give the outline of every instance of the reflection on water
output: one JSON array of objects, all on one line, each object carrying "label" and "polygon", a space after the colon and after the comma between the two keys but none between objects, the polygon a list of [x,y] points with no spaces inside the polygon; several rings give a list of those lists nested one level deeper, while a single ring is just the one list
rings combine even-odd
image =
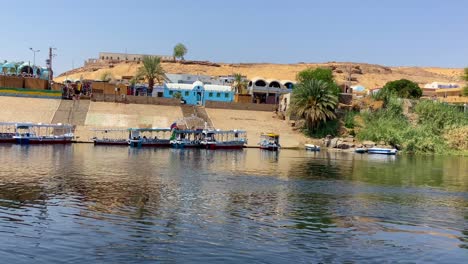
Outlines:
[{"label": "reflection on water", "polygon": [[344,153],[310,152],[283,150],[278,153],[249,149],[234,151],[181,150],[175,149],[135,149],[116,147],[95,147],[88,145],[58,146],[14,146],[0,146],[0,252],[4,263],[50,263],[57,262],[82,263],[87,261],[103,263],[174,261],[251,262],[260,260],[270,263],[284,263],[293,258],[299,262],[370,262],[385,261],[451,263],[461,263],[468,258],[468,159],[459,157],[431,157],[356,155]]}]

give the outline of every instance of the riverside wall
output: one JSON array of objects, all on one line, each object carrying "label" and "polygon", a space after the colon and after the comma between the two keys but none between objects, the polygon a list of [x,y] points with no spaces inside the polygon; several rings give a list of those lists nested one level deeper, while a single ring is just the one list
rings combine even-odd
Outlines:
[{"label": "riverside wall", "polygon": [[[138,104],[86,101],[74,101],[63,105],[62,100],[53,99],[31,98],[0,96],[0,104],[2,108],[0,112],[0,122],[35,122],[50,123],[62,116],[68,120],[78,120],[76,124],[75,135],[79,141],[89,142],[93,135],[90,129],[95,128],[118,128],[141,127],[168,127],[175,121],[182,118],[183,114],[180,105],[164,105]],[[262,132],[278,132],[281,136],[281,143],[283,147],[300,147],[308,141],[303,135],[292,130],[287,122],[273,117],[273,112],[264,111],[240,110],[213,108],[204,108],[216,128],[223,129],[241,129],[247,131],[249,146],[256,146],[259,141],[259,137]],[[69,104],[70,112],[64,109]],[[72,111],[78,109],[81,111]]]}]

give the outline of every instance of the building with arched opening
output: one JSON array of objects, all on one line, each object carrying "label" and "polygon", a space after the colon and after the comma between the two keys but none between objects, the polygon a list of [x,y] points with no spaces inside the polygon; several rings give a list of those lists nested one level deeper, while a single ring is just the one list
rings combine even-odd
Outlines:
[{"label": "building with arched opening", "polygon": [[255,77],[250,81],[248,83],[248,91],[252,96],[252,101],[255,103],[278,104],[280,99],[281,95],[290,93],[294,87],[295,83],[293,81],[287,80],[264,79],[259,77]]}]

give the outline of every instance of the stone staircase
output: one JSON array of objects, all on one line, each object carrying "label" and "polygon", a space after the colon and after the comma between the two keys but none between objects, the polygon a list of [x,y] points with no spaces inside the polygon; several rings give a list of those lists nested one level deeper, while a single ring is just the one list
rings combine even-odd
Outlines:
[{"label": "stone staircase", "polygon": [[[200,124],[206,122],[208,128],[214,128],[213,122],[212,121],[209,117],[204,107],[202,106],[198,106],[182,105],[181,108],[183,115],[184,119],[186,119],[187,123],[188,121],[187,126],[192,127],[204,127],[204,124]],[[193,119],[193,117],[197,117],[199,119]]]},{"label": "stone staircase", "polygon": [[62,100],[52,120],[52,123],[56,123],[71,124],[76,126],[85,124],[87,114],[89,109],[90,101],[88,100]]},{"label": "stone staircase", "polygon": [[212,121],[209,117],[205,109],[205,107],[201,106],[194,106],[194,111],[196,116],[202,119],[207,123],[208,127],[214,129],[214,126]]}]

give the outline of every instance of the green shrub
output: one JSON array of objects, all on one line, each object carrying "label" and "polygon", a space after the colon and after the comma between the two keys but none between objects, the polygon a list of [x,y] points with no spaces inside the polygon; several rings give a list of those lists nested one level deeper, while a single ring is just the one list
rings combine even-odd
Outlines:
[{"label": "green shrub", "polygon": [[332,120],[330,120],[325,122],[321,122],[316,129],[313,129],[313,130],[305,128],[304,131],[305,134],[311,137],[318,138],[322,138],[328,136],[326,135],[336,136],[338,135],[339,129],[339,121],[336,119]]},{"label": "green shrub", "polygon": [[354,129],[355,125],[355,118],[357,115],[357,113],[353,111],[350,111],[346,112],[343,118],[344,124],[345,127],[349,129]]}]

